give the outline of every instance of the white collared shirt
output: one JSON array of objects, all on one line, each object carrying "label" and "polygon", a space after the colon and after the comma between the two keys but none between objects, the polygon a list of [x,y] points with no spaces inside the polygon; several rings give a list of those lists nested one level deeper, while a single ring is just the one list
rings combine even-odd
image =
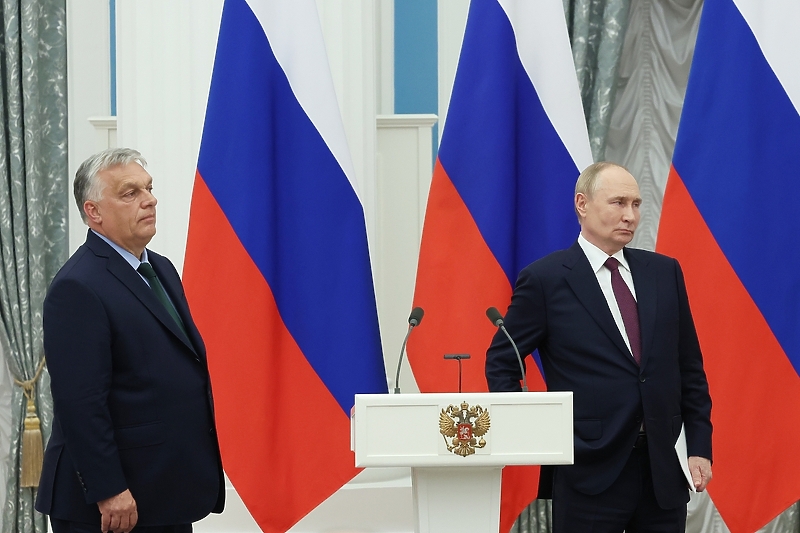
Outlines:
[{"label": "white collared shirt", "polygon": [[103,235],[92,229],[91,231],[93,232],[111,246],[114,250],[118,252],[122,258],[126,260],[145,282],[150,287],[148,280],[138,272],[138,268],[142,262],[149,262],[146,247],[143,251],[141,260],[125,249],[121,247]]},{"label": "white collared shirt", "polygon": [[[630,343],[614,292],[611,282],[611,271],[604,265],[609,255],[587,240],[581,233],[578,238],[578,242],[587,258],[597,279],[616,324],[630,352]],[[636,300],[636,293],[630,268],[622,250],[611,256],[619,261],[619,273]]]}]

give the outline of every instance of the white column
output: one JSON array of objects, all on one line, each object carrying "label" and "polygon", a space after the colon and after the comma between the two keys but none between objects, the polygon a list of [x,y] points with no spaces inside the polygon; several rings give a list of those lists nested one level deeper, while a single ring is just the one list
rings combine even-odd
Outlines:
[{"label": "white column", "polygon": [[67,3],[68,109],[68,153],[70,178],[68,220],[70,253],[84,242],[87,230],[81,219],[71,193],[71,185],[75,172],[82,161],[92,154],[105,148],[89,118],[110,115],[110,17],[108,0],[83,0]]},{"label": "white column", "polygon": [[[407,320],[412,304],[421,236],[432,173],[432,128],[437,119],[436,115],[380,115],[377,120],[378,134],[377,226],[378,240],[372,255],[377,274],[375,282],[385,361],[390,387],[395,387],[396,367],[403,338],[407,330]],[[419,392],[408,362],[405,358],[399,383],[403,392]]]},{"label": "white column", "polygon": [[440,119],[439,124],[439,137],[440,141],[446,120],[446,116],[456,72],[459,56],[464,35],[469,7],[469,0],[449,0],[438,2],[438,55],[439,59],[438,72],[438,106]]}]

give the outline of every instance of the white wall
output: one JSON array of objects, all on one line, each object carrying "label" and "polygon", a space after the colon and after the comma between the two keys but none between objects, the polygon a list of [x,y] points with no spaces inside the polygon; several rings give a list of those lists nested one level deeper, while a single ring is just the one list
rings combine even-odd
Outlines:
[{"label": "white wall", "polygon": [[446,121],[446,112],[448,108],[453,85],[468,14],[470,0],[446,0],[438,2],[437,18],[438,50],[438,92],[439,126],[438,132],[440,140]]},{"label": "white wall", "polygon": [[182,270],[191,194],[200,142],[223,0],[162,1],[156,0],[117,0],[117,78],[118,144],[138,148],[147,159],[158,199],[158,231],[150,247],[170,256],[178,270]]},{"label": "white wall", "polygon": [[[89,120],[90,117],[107,117],[110,113],[110,69],[109,0],[82,0],[67,2],[68,104],[68,148],[70,177],[74,177],[76,169],[84,159],[105,147]],[[85,238],[86,228],[82,223],[74,202],[70,196],[69,224],[70,254]]]}]

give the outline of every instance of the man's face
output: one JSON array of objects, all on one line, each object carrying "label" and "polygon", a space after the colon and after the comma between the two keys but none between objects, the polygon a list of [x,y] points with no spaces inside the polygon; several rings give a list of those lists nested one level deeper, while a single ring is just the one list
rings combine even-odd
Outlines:
[{"label": "man's face", "polygon": [[156,232],[156,199],[152,193],[152,178],[138,162],[110,168],[100,172],[97,177],[102,186],[102,199],[96,202],[89,200],[84,203],[84,211],[86,212],[89,226],[123,248],[139,257]]},{"label": "man's face", "polygon": [[641,198],[636,180],[625,170],[619,167],[612,166],[601,171],[597,178],[597,189],[591,199],[580,193],[576,194],[575,205],[581,219],[581,232],[587,240],[611,256],[631,241],[640,219]]}]

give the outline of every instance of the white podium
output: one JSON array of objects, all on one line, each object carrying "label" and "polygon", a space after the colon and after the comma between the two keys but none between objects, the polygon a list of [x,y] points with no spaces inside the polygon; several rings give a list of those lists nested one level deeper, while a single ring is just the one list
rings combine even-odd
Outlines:
[{"label": "white podium", "polygon": [[352,445],[358,467],[411,467],[416,533],[494,533],[499,531],[501,471],[507,465],[573,464],[573,408],[571,392],[530,392],[519,393],[356,394],[352,420]]}]

